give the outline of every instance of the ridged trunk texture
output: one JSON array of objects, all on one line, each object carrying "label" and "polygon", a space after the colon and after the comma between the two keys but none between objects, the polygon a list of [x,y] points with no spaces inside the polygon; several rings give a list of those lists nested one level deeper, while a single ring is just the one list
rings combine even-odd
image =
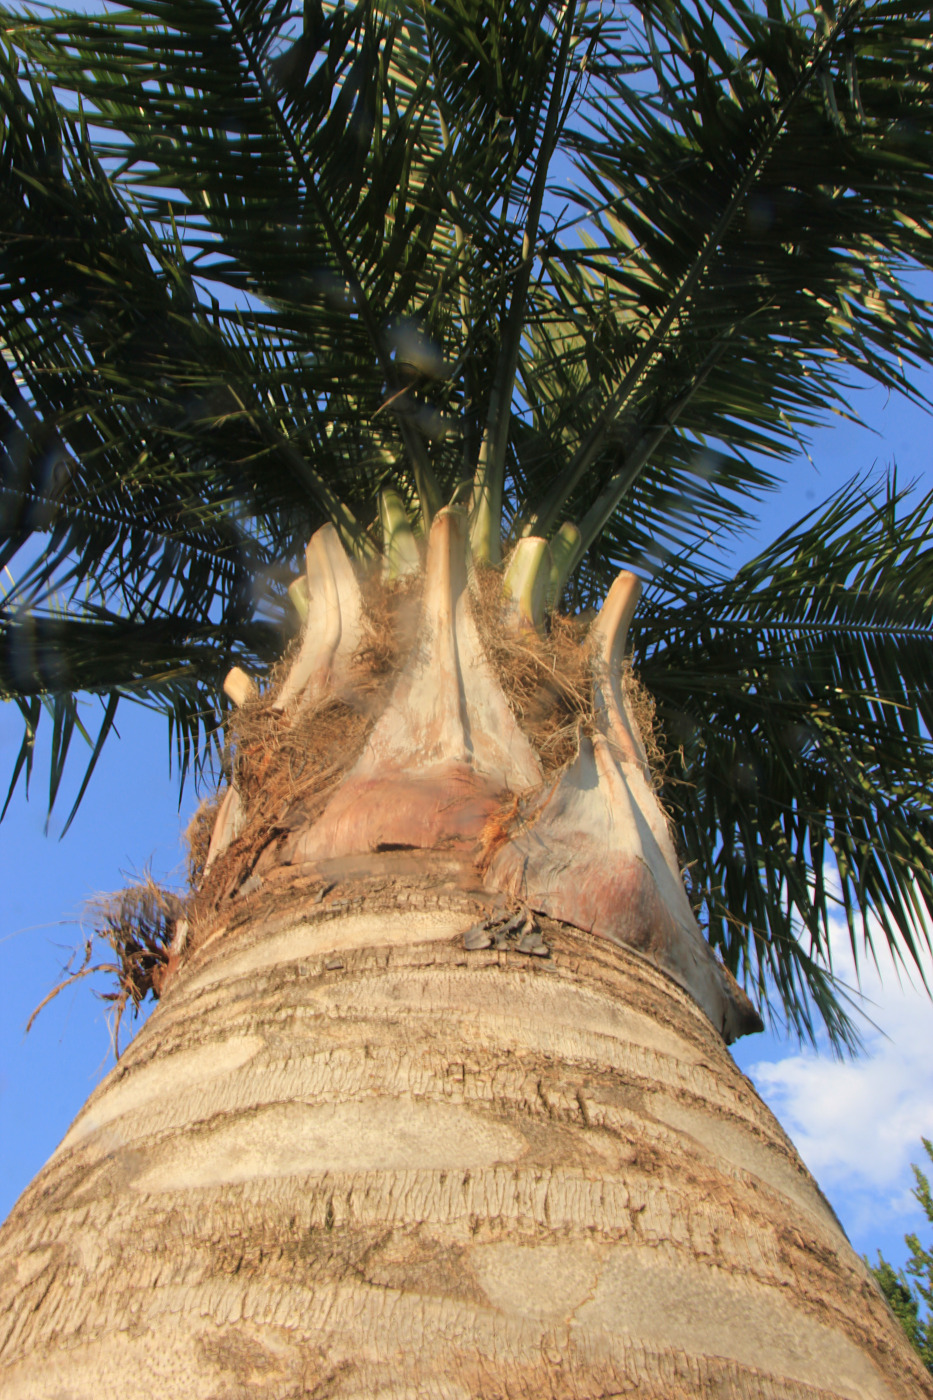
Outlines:
[{"label": "ridged trunk texture", "polygon": [[[232,783],[216,817],[204,881],[176,928],[168,962],[149,977],[163,1001],[17,1206],[0,1236],[0,1396],[5,1400],[556,1400],[716,1398],[720,1400],[917,1400],[933,1391],[896,1322],[780,1128],[734,1065],[724,1042],[761,1025],[755,1010],[713,955],[692,914],[623,678],[622,655],[638,582],[623,574],[573,660],[592,701],[577,713],[575,753],[549,769],[508,703],[483,641],[462,516],[442,511],[431,530],[417,628],[390,686],[374,687],[363,663],[374,647],[357,575],[331,529],[311,540],[303,589],[308,623],[289,672],[265,697],[240,673],[226,687],[244,705]],[[513,656],[528,654],[537,630],[534,573],[525,570],[511,619]],[[536,568],[548,557],[543,540],[523,552]]]},{"label": "ridged trunk texture", "polygon": [[548,958],[519,953],[512,946],[466,951],[462,936],[484,907],[484,894],[455,859],[375,856],[367,880],[345,880],[339,896],[312,904],[299,883],[272,916],[262,893],[243,899],[239,925],[196,953],[14,1211],[2,1234],[1,1393],[5,1400],[201,1400],[340,1398],[359,1400],[530,1400],[610,1397],[816,1400],[930,1396],[930,1384],[825,1200],[706,1017],[679,986],[638,954],[543,919]]}]

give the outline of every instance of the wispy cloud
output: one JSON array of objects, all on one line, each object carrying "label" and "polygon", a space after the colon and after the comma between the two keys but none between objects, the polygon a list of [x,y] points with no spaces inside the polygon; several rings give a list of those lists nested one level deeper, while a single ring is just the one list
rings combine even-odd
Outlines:
[{"label": "wispy cloud", "polygon": [[[861,988],[869,1003],[866,1008],[877,1029],[866,1027],[864,1053],[855,1061],[839,1062],[811,1050],[796,1050],[769,1058],[755,1059],[752,1042],[742,1059],[755,1084],[794,1141],[806,1163],[835,1204],[856,1248],[873,1254],[876,1247],[897,1255],[904,1231],[915,1229],[924,1222],[912,1195],[913,1178],[909,1163],[922,1161],[921,1135],[933,1139],[933,1003],[915,975],[913,986],[882,951],[880,975],[870,961],[861,963]],[[841,926],[833,936],[834,963],[844,982],[856,984],[847,933]],[[927,959],[927,976],[933,972],[933,959]]]}]

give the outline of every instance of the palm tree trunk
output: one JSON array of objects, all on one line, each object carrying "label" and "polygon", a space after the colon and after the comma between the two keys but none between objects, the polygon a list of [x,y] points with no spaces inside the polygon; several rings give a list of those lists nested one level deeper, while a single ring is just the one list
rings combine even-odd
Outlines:
[{"label": "palm tree trunk", "polygon": [[[575,761],[548,784],[484,663],[469,612],[456,520],[441,514],[432,535],[419,640],[349,774],[324,797],[290,795],[274,819],[244,770],[217,820],[208,876],[184,950],[180,933],[160,1005],[20,1201],[0,1235],[0,1396],[5,1400],[340,1398],[360,1400],[578,1400],[627,1395],[653,1400],[929,1397],[933,1389],[881,1296],[786,1137],[732,1061],[725,1042],[757,1019],[708,954],[676,878],[676,863],[645,779],[643,754],[617,678],[632,588],[611,594],[594,646],[595,715]],[[310,618],[290,698],[332,695],[361,645],[355,582],[323,537],[309,552]],[[256,768],[271,783],[269,744]],[[296,727],[283,704],[271,724]]]},{"label": "palm tree trunk", "polygon": [[544,920],[548,958],[496,947],[466,951],[462,936],[484,904],[457,860],[422,857],[419,873],[393,852],[331,901],[264,914],[258,894],[242,925],[195,956],[13,1212],[2,1236],[2,1382],[3,1398],[208,1397],[595,1397],[845,1397],[849,1400],[930,1395],[920,1367],[825,1200],[706,1017],[675,982],[638,954]]}]

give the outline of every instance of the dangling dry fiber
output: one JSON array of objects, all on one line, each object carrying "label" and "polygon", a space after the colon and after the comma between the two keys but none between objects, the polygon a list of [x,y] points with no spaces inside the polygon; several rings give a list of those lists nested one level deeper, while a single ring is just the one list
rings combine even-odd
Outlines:
[{"label": "dangling dry fiber", "polygon": [[158,884],[147,871],[142,881],[114,894],[101,897],[91,903],[89,910],[95,920],[96,936],[109,944],[117,958],[115,969],[120,990],[104,994],[104,999],[114,1002],[120,1016],[129,1002],[137,1012],[141,1003],[150,992],[158,995],[169,957],[169,949],[178,921],[184,914],[185,901],[176,893]]},{"label": "dangling dry fiber", "polygon": [[367,706],[358,703],[364,691],[360,689],[327,698],[317,704],[283,713],[274,709],[274,688],[234,714],[228,732],[234,755],[234,776],[246,822],[250,825],[280,821],[297,801],[318,806],[359,753],[372,716]]},{"label": "dangling dry fiber", "polygon": [[[27,1033],[41,1010],[61,991],[76,981],[98,972],[114,976],[117,985],[115,991],[98,993],[102,1000],[110,1002],[114,1009],[113,1037],[114,1053],[119,1058],[119,1028],[125,1009],[131,1004],[135,1016],[148,995],[158,998],[172,957],[171,946],[178,924],[185,912],[186,902],[179,894],[160,886],[147,871],[143,880],[112,894],[99,896],[88,904],[87,912],[95,927],[85,943],[83,963],[77,971],[68,973],[48,994],[30,1016],[26,1029]],[[107,944],[115,956],[115,961],[92,963],[94,948],[100,942]]]},{"label": "dangling dry fiber", "polygon": [[588,733],[593,722],[589,662],[585,641],[590,620],[550,615],[544,636],[529,628],[516,629],[508,626],[500,570],[483,565],[474,569],[471,579],[473,609],[482,644],[512,711],[537,753],[547,777],[575,758],[580,732]]}]

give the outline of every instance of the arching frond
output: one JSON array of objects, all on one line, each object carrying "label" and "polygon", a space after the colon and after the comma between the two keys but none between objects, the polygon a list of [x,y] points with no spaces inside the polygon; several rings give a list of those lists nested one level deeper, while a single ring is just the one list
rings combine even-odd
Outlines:
[{"label": "arching frond", "polygon": [[670,756],[665,795],[679,828],[685,863],[712,942],[732,971],[765,998],[771,984],[793,1029],[813,1036],[812,1005],[843,1042],[851,1032],[831,980],[830,920],[835,912],[847,920],[855,963],[876,956],[876,928],[896,958],[921,978],[933,923],[933,696],[929,659],[933,645],[933,494],[914,501],[891,482],[862,480],[851,483],[818,512],[813,512],[728,580],[711,581],[670,574],[641,611],[635,653],[642,677],[656,698]]}]

